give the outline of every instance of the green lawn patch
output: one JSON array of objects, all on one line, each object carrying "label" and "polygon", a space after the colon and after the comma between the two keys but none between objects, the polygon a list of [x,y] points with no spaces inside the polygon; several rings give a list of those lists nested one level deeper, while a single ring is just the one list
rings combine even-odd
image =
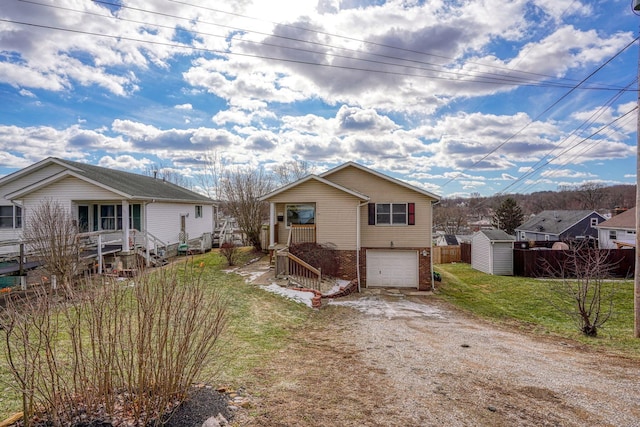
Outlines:
[{"label": "green lawn patch", "polygon": [[440,264],[434,267],[443,277],[437,291],[438,296],[465,310],[482,317],[499,323],[510,324],[536,333],[559,336],[575,340],[595,348],[604,348],[610,351],[632,357],[640,357],[640,340],[633,338],[633,281],[627,280],[608,281],[605,286],[617,288],[613,302],[613,315],[599,330],[598,337],[592,338],[586,337],[578,330],[574,321],[551,304],[553,296],[552,281],[548,280],[521,277],[489,275],[473,269],[469,264],[461,263],[453,264]]}]

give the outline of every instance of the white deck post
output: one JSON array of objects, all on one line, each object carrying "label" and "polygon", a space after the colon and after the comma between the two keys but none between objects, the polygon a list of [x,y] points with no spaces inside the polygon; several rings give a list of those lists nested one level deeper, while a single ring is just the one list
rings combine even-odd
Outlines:
[{"label": "white deck post", "polygon": [[129,204],[127,200],[122,200],[122,218],[123,238],[123,242],[122,246],[124,251],[127,252],[131,251],[131,247],[129,243],[130,234],[129,223]]},{"label": "white deck post", "polygon": [[275,226],[277,218],[276,215],[276,206],[274,202],[270,202],[270,214],[269,219],[270,217],[269,226],[269,247],[273,247],[275,244]]}]

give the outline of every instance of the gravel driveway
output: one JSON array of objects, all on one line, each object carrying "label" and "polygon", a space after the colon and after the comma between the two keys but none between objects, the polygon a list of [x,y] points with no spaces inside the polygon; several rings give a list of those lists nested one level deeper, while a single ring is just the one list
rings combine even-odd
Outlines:
[{"label": "gravel driveway", "polygon": [[295,333],[288,347],[257,370],[257,383],[249,386],[254,392],[254,408],[236,420],[242,425],[279,426],[564,426],[640,426],[640,361],[621,358],[582,348],[577,344],[498,327],[463,313],[432,296],[412,296],[394,292],[376,291],[340,299],[321,309],[304,330]]}]

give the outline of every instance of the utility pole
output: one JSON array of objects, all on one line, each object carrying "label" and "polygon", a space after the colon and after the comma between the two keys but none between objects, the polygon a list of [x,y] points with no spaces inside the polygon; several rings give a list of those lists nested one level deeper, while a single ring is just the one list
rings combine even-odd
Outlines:
[{"label": "utility pole", "polygon": [[[640,80],[638,81],[637,100],[638,109],[637,114],[637,126],[636,131],[637,135],[636,148],[637,153],[636,166],[636,234],[635,257],[634,286],[634,338],[640,338],[640,205],[640,126]],[[640,0],[633,0],[632,5],[633,14],[640,15]],[[637,76],[640,77],[640,51],[639,49],[638,58]]]}]

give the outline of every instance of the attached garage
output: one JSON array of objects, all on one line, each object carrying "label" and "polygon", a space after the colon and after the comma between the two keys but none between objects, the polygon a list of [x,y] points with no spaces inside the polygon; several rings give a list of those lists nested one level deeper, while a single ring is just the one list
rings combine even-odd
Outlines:
[{"label": "attached garage", "polygon": [[418,251],[414,250],[366,250],[366,287],[396,287],[417,288],[419,281],[418,256]]}]

